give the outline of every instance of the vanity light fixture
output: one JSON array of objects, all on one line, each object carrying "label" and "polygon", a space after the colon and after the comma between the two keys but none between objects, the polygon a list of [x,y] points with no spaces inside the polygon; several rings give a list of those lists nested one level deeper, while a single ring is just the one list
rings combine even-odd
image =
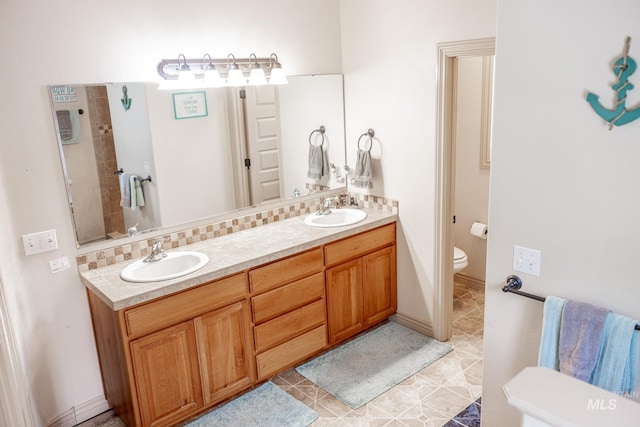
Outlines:
[{"label": "vanity light fixture", "polygon": [[266,78],[264,71],[261,67],[257,60],[256,54],[252,54],[249,56],[250,62],[249,66],[250,70],[248,84],[252,86],[264,85],[268,84]]},{"label": "vanity light fixture", "polygon": [[160,89],[184,89],[202,87],[240,86],[269,84],[274,85],[286,84],[287,82],[282,66],[279,62],[277,55],[273,53],[267,57],[258,57],[253,53],[247,58],[237,58],[232,54],[228,54],[225,59],[217,58],[212,58],[209,54],[205,54],[201,59],[187,59],[184,54],[180,54],[177,59],[164,59],[157,65],[157,71],[163,80],[160,84]]},{"label": "vanity light fixture", "polygon": [[234,54],[229,54],[227,58],[227,65],[228,71],[227,82],[227,86],[235,87],[244,86],[247,82],[243,74],[235,60]]},{"label": "vanity light fixture", "polygon": [[[187,62],[186,58],[184,54],[180,54],[178,58],[178,80],[183,84],[189,84],[195,81],[195,76],[191,70],[191,69]],[[182,58],[182,63],[181,61]]]},{"label": "vanity light fixture", "polygon": [[288,82],[285,75],[281,65],[278,60],[277,54],[273,53],[270,56],[270,65],[271,71],[269,83],[273,85],[280,85],[287,84]]},{"label": "vanity light fixture", "polygon": [[211,58],[209,54],[205,54],[203,58],[203,63],[201,67],[203,70],[203,83],[204,87],[221,87],[225,85],[225,81],[221,77],[215,65],[211,62]]}]

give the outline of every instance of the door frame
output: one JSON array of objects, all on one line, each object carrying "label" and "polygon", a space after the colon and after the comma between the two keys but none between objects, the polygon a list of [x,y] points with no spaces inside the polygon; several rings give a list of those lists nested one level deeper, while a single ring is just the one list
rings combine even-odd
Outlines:
[{"label": "door frame", "polygon": [[455,101],[454,97],[455,69],[454,59],[462,57],[470,57],[495,55],[495,37],[477,39],[439,43],[437,47],[437,77],[436,156],[436,197],[434,297],[433,337],[441,341],[447,341],[452,336],[452,319],[453,287],[448,285],[453,282],[453,232],[452,228],[453,202],[452,192],[453,188],[454,155],[453,148]]},{"label": "door frame", "polygon": [[31,409],[26,386],[24,382],[24,372],[15,343],[15,339],[8,315],[3,286],[0,278],[0,377],[3,381],[0,381],[0,425],[11,425],[29,427],[34,425],[31,413]]}]

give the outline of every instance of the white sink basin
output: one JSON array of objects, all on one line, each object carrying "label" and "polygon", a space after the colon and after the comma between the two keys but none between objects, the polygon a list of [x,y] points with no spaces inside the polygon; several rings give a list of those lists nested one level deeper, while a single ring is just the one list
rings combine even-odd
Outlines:
[{"label": "white sink basin", "polygon": [[304,221],[307,224],[316,227],[333,227],[344,226],[354,224],[364,220],[367,216],[366,212],[360,209],[344,208],[338,209],[331,209],[331,212],[325,215],[317,215],[315,212],[307,216]]},{"label": "white sink basin", "polygon": [[147,282],[167,280],[183,276],[196,271],[205,266],[209,262],[209,257],[204,253],[192,251],[176,251],[172,252],[166,252],[167,256],[158,261],[146,262],[139,260],[127,266],[121,271],[120,276],[123,280],[131,282]]}]

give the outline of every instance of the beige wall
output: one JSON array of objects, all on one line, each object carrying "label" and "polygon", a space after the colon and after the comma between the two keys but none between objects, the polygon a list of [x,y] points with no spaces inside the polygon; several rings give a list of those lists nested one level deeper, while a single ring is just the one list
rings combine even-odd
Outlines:
[{"label": "beige wall", "polygon": [[481,153],[483,70],[483,56],[457,58],[456,120],[455,143],[455,181],[454,185],[456,222],[453,227],[455,246],[465,251],[470,264],[458,275],[473,279],[473,283],[484,282],[486,270],[486,255],[487,241],[470,234],[471,225],[476,221],[488,223],[489,183],[489,168],[481,168]]},{"label": "beige wall", "polygon": [[[188,57],[198,57],[206,52],[215,57],[225,57],[230,51],[243,58],[253,52],[259,56],[275,52],[290,74],[342,73],[340,51],[339,0],[302,2],[294,0],[252,1],[132,1],[113,0],[106,9],[104,3],[96,0],[50,2],[39,0],[5,0],[0,18],[0,46],[4,56],[15,65],[0,69],[2,129],[0,167],[0,270],[18,346],[23,359],[36,425],[44,425],[70,409],[103,394],[85,293],[73,263],[76,253],[46,85],[62,83],[96,83],[108,81],[148,81],[157,79],[156,68],[158,61],[183,53]],[[21,235],[56,228],[59,244],[57,251],[26,257],[21,246]],[[72,269],[51,274],[48,260],[67,255],[72,261]]]},{"label": "beige wall", "polygon": [[[640,16],[640,3],[634,0],[586,0],[525,2],[514,0],[499,1],[496,61],[490,214],[491,234],[489,239],[486,299],[483,405],[483,426],[516,425],[517,414],[506,402],[500,387],[524,367],[536,364],[542,312],[542,303],[499,291],[511,271],[514,244],[542,251],[541,276],[521,275],[526,290],[541,295],[556,295],[601,305],[636,319],[640,318],[640,289],[637,269],[640,256],[640,199],[636,196],[640,178],[640,122],[636,121],[610,131],[584,100],[587,90],[599,94],[601,103],[610,106],[614,98],[610,85],[616,81],[609,65],[622,53],[625,36],[632,36],[630,56],[640,60],[640,36],[637,23]],[[632,109],[640,99],[640,74],[631,77],[636,87],[629,95],[627,105]]]},{"label": "beige wall", "polygon": [[406,0],[390,2],[383,0],[350,0],[341,2],[343,64],[345,76],[347,130],[347,160],[354,166],[358,136],[370,128],[374,128],[377,140],[372,151],[375,178],[372,193],[399,200],[400,224],[398,231],[398,312],[430,327],[433,321],[435,227],[436,105],[437,78],[436,74],[437,43],[495,36],[496,1],[492,0],[474,1],[428,1]]}]

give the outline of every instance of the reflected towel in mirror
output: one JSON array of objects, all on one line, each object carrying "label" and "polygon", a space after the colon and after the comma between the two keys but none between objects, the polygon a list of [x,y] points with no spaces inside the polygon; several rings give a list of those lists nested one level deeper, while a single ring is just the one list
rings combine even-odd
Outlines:
[{"label": "reflected towel in mirror", "polygon": [[130,189],[130,206],[131,210],[135,210],[137,207],[141,207],[145,206],[145,202],[143,194],[142,189],[141,183],[139,179],[136,175],[130,175],[129,181]]},{"label": "reflected towel in mirror", "polygon": [[62,144],[68,144],[79,143],[81,140],[81,132],[78,111],[72,110],[56,110],[56,115],[60,137]]}]

